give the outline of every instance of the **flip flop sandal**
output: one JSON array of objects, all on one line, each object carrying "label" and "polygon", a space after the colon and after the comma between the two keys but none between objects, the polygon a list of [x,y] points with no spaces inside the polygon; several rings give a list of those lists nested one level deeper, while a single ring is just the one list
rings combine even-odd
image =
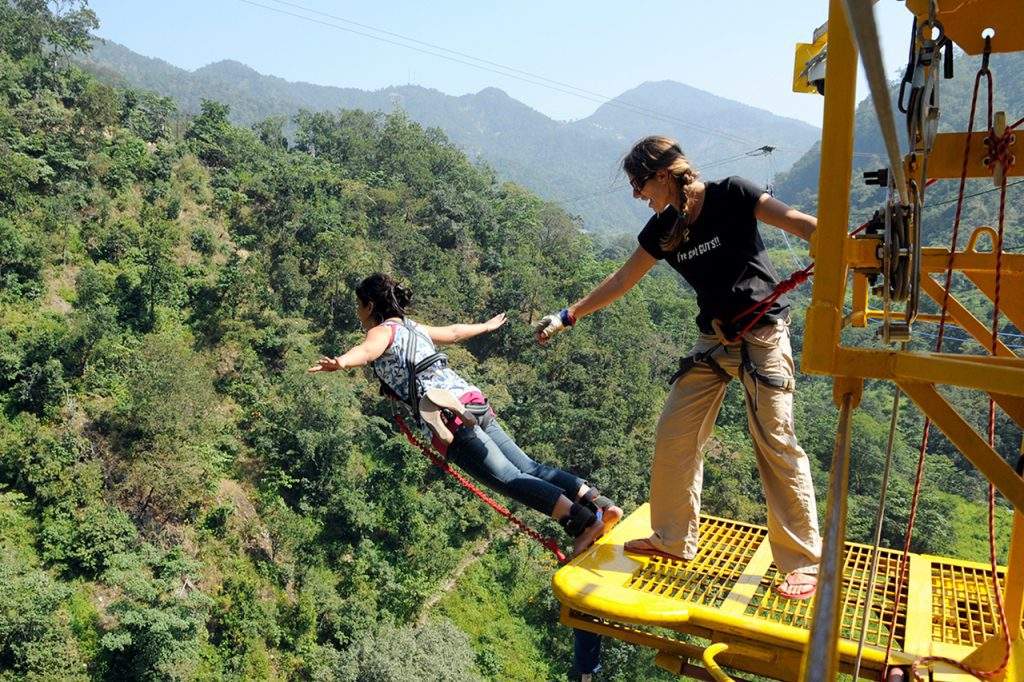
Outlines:
[{"label": "flip flop sandal", "polygon": [[[631,540],[624,544],[624,550],[627,554],[636,554],[644,556],[657,557],[673,561],[681,562],[685,563],[687,560],[680,556],[675,555],[659,549],[652,544],[648,538],[641,538],[639,539]],[[640,542],[646,543],[646,547],[638,548],[635,545],[631,548],[625,546],[631,543],[637,543]]]},{"label": "flip flop sandal", "polygon": [[[795,600],[805,600],[813,597],[816,592],[817,582],[816,576],[814,583],[791,583],[789,577],[792,573],[786,576],[782,582],[774,588],[775,593],[784,598]],[[804,588],[798,592],[796,589],[785,589],[786,585],[795,588]]]}]

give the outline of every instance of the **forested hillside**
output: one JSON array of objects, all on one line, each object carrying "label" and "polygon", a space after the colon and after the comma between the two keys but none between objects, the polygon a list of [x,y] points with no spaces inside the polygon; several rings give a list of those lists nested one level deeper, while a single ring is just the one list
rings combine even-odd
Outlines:
[{"label": "forested hillside", "polygon": [[[45,0],[5,0],[0,12],[0,680],[528,680],[560,678],[568,669],[570,641],[547,585],[556,562],[522,536],[509,536],[493,513],[437,472],[397,434],[375,384],[360,372],[310,376],[304,370],[322,353],[334,354],[360,338],[351,286],[370,270],[385,269],[413,285],[417,318],[442,324],[509,313],[508,326],[449,351],[452,361],[488,393],[511,433],[535,457],[576,470],[631,509],[646,499],[653,430],[675,361],[690,339],[695,305],[672,272],[658,270],[622,301],[542,349],[533,342],[528,323],[583,293],[619,263],[596,247],[563,210],[473,164],[437,129],[424,129],[406,118],[352,110],[298,114],[294,144],[284,139],[281,119],[234,127],[226,105],[207,100],[196,117],[182,118],[169,99],[104,84],[70,64],[69,53],[86,49],[97,20],[82,2],[61,3],[59,16]],[[984,558],[981,479],[939,438],[933,447],[914,549]],[[744,406],[732,388],[704,472],[706,512],[763,522],[761,486],[745,431]],[[872,386],[855,416],[850,537],[866,541],[878,497],[889,402],[888,388]],[[799,377],[796,424],[823,497],[835,419],[828,379]],[[904,411],[884,541],[902,544],[919,414]],[[648,653],[617,645],[606,656],[607,680],[659,679]],[[1020,433],[1000,420],[1000,447],[1012,453]],[[427,601],[447,586],[460,561],[466,569],[436,605]],[[529,511],[519,512],[552,536],[561,530]],[[799,304],[793,334],[799,352],[803,306]]]}]

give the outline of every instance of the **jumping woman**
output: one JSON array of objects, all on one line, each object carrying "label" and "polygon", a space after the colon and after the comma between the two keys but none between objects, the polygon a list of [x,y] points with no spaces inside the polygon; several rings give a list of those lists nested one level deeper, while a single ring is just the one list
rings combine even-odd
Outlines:
[{"label": "jumping woman", "polygon": [[414,418],[443,454],[484,485],[557,520],[574,540],[574,553],[581,552],[622,518],[622,510],[579,477],[559,469],[536,462],[526,455],[502,429],[481,390],[448,367],[447,359],[434,345],[456,343],[499,328],[506,322],[504,313],[485,322],[433,327],[416,322],[406,317],[413,293],[386,274],[376,273],[364,279],[356,289],[356,313],[367,334],[363,342],[337,357],[323,357],[308,372],[328,372],[370,365],[387,395],[407,405]]}]

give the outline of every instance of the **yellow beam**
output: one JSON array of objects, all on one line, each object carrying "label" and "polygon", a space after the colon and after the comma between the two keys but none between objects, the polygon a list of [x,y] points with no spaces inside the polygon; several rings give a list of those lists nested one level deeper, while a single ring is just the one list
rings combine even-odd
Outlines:
[{"label": "yellow beam", "polygon": [[[996,267],[996,256],[989,252],[958,251],[954,256],[953,265],[953,270],[967,273],[976,272],[993,274]],[[930,273],[945,272],[948,264],[949,253],[948,249],[937,247],[922,248],[922,271]],[[1004,253],[1001,260],[1001,266],[1004,277],[1017,277],[1024,274],[1024,254]]]},{"label": "yellow beam", "polygon": [[914,381],[901,381],[897,384],[910,397],[957,448],[1004,496],[1019,511],[1024,511],[1024,481],[1015,472],[948,403],[930,384]]},{"label": "yellow beam", "polygon": [[868,306],[869,287],[867,277],[860,274],[855,274],[853,278],[852,293],[852,311],[849,316],[852,325],[856,327],[863,327],[867,325],[867,317],[866,313]]},{"label": "yellow beam", "polygon": [[838,344],[842,320],[847,269],[843,261],[843,249],[848,227],[849,192],[853,146],[853,126],[856,101],[857,51],[854,45],[841,0],[830,0],[828,22],[829,30],[825,96],[820,167],[830,171],[820,173],[819,192],[818,224],[814,237],[816,268],[812,302],[806,316],[806,332],[802,363],[804,371],[831,374],[835,350]]},{"label": "yellow beam", "polygon": [[[942,179],[960,178],[963,171],[963,161],[967,136],[966,132],[937,133],[931,152],[928,157],[927,174],[929,179],[937,178]],[[987,156],[987,149],[984,140],[988,132],[972,132],[967,171],[968,178],[991,177],[992,173],[983,161]],[[1010,153],[1018,155],[1024,150],[1024,144],[1018,139],[1015,143],[1010,145]],[[1007,177],[1024,175],[1024,169],[1018,163],[1007,173]]]},{"label": "yellow beam", "polygon": [[[633,627],[597,620],[585,614],[574,611],[563,605],[560,616],[561,623],[567,626],[658,650],[656,664],[679,675],[686,670],[689,659],[699,660],[704,652],[703,647],[651,633]],[[776,679],[795,680],[798,666],[798,654],[790,649],[780,649],[743,637],[734,637],[718,632],[698,632],[690,628],[680,631],[705,639],[726,642],[733,651],[719,657],[726,665]],[[693,671],[698,673],[702,669],[697,668]]]},{"label": "yellow beam", "polygon": [[[931,562],[921,555],[910,554],[906,583],[906,616],[904,632],[903,651],[912,651],[920,655],[926,652],[932,654],[932,601]],[[887,628],[891,620],[891,610],[887,610],[885,622]]]},{"label": "yellow beam", "polygon": [[722,612],[740,616],[744,614],[748,606],[759,588],[762,576],[767,574],[771,566],[773,559],[770,543],[765,539],[758,546],[749,562],[743,569],[743,573],[725,599],[720,608]]},{"label": "yellow beam", "polygon": [[[942,317],[938,314],[920,313],[914,318],[918,322],[924,322],[937,323],[941,321]],[[869,319],[885,319],[886,316],[883,310],[869,309],[864,314]],[[947,314],[946,321],[947,330],[960,327],[956,320]],[[904,314],[900,311],[894,311],[889,314],[890,319],[904,321]]]},{"label": "yellow beam", "polygon": [[[1024,328],[1024,296],[1020,295],[1024,279],[1010,276],[1003,261],[1003,275],[1001,279],[1000,310],[1018,329]],[[995,280],[994,267],[986,273],[978,272],[968,272],[966,276],[993,301],[995,297]]]},{"label": "yellow beam", "polygon": [[603,636],[607,636],[637,645],[656,649],[674,655],[685,657],[700,657],[701,648],[680,641],[645,632],[636,628],[614,624],[608,624],[576,612],[563,604],[560,613],[560,622],[569,627],[581,629]]},{"label": "yellow beam", "polygon": [[[875,251],[878,243],[874,240],[858,239],[847,237],[844,248],[844,255],[849,268],[876,268],[880,267]],[[958,251],[953,257],[953,269],[960,272],[989,274],[994,273],[996,266],[996,256],[989,252]],[[949,263],[949,250],[941,247],[926,247],[922,249],[921,273],[944,273]],[[1002,271],[1008,283],[1019,283],[1024,275],[1024,254],[1003,253],[1001,265]],[[821,277],[816,269],[815,278]]]},{"label": "yellow beam", "polygon": [[[991,340],[991,329],[979,320],[968,310],[951,294],[948,299],[947,310],[960,327],[969,333],[985,348],[990,348]],[[921,280],[922,290],[927,294],[940,306],[946,289],[928,275],[922,275]],[[996,356],[1014,357],[1015,353],[1004,344],[997,339]]]},{"label": "yellow beam", "polygon": [[991,396],[1004,412],[1020,427],[1024,428],[1024,398],[1002,394],[992,393]]},{"label": "yellow beam", "polygon": [[[1019,0],[985,0],[984,2],[972,1],[937,3],[936,18],[943,24],[945,33],[962,49],[969,54],[976,55],[981,54],[984,48],[983,29],[992,28],[996,31],[992,43],[992,52],[1011,52],[1024,50],[1024,4]],[[906,0],[907,8],[923,20],[928,18],[930,9],[929,0]]]},{"label": "yellow beam", "polygon": [[837,354],[835,373],[849,376],[897,381],[921,381],[929,383],[955,385],[984,391],[1024,397],[1024,358],[1013,358],[982,356],[961,356],[948,354],[911,352],[870,349],[841,348]]}]

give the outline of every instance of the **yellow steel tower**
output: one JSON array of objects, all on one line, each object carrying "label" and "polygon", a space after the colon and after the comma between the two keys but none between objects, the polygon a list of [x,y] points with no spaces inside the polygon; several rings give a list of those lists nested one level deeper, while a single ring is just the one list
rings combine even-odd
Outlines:
[{"label": "yellow steel tower", "polygon": [[[566,624],[654,648],[661,667],[701,679],[730,680],[721,665],[782,680],[831,680],[858,667],[860,678],[879,679],[891,665],[908,666],[927,657],[947,657],[982,672],[998,668],[1009,645],[1008,662],[991,680],[1024,681],[1024,646],[1021,641],[1024,565],[1024,480],[940,394],[938,385],[963,386],[990,397],[1018,425],[1024,425],[1024,362],[955,296],[947,277],[937,282],[935,274],[958,272],[995,304],[1005,320],[1024,330],[1024,254],[1001,253],[998,225],[973,229],[963,248],[922,247],[920,218],[928,185],[935,181],[957,182],[962,178],[992,178],[999,184],[1024,172],[1024,120],[1017,140],[1004,115],[979,116],[975,132],[937,133],[938,44],[946,37],[970,55],[1024,50],[1024,0],[907,0],[907,6],[920,20],[914,48],[924,64],[910,110],[909,153],[900,152],[870,0],[830,0],[828,21],[807,45],[798,46],[794,89],[825,94],[813,299],[807,314],[802,370],[834,376],[834,397],[840,412],[826,510],[823,556],[818,592],[812,603],[784,600],[771,590],[782,578],[772,563],[765,527],[703,516],[699,554],[687,563],[626,555],[623,541],[650,533],[648,507],[641,507],[587,552],[556,573],[553,582]],[[989,565],[911,553],[904,580],[900,581],[901,552],[844,542],[852,410],[857,407],[865,378],[891,381],[909,397],[1015,508],[1009,562],[996,576],[1004,587],[1009,643],[1003,638]],[[882,228],[866,235],[848,235],[857,63],[861,52],[891,162],[879,181],[890,189]],[[917,323],[939,319],[918,309],[927,296],[946,310],[942,318],[973,336],[991,354],[963,355],[905,350]],[[851,347],[840,341],[844,326],[863,326],[879,319],[886,347]],[[926,661],[938,680],[973,680],[972,676],[941,661]],[[1003,79],[1020,81],[1024,74],[1003,74]]]}]

